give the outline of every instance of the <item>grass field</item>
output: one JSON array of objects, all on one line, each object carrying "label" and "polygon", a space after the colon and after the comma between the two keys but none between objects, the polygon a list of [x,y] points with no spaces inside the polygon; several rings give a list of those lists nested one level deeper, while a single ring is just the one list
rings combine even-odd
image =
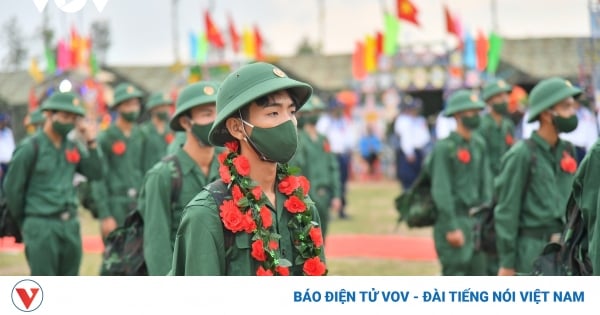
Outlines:
[{"label": "grass field", "polygon": [[[354,234],[362,234],[422,236],[431,236],[431,229],[408,229],[403,225],[396,229],[396,213],[393,207],[393,199],[399,192],[399,186],[396,182],[388,181],[375,182],[350,183],[348,187],[348,206],[347,213],[351,216],[351,220],[339,220],[334,213],[330,225],[330,231],[331,235]],[[429,275],[437,275],[441,272],[438,262],[424,262],[372,259],[362,258],[328,258],[329,274],[335,276],[394,276]],[[29,271],[23,252],[16,253],[0,253],[0,275],[28,275]],[[84,254],[81,267],[80,274],[84,276],[93,276],[98,275],[101,259],[100,254]],[[82,235],[98,235],[99,231],[98,223],[86,211],[81,211]]]}]

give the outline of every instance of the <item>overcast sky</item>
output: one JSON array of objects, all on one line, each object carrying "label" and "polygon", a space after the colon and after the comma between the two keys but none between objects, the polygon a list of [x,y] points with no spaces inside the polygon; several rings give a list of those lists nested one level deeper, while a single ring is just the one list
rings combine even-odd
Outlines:
[{"label": "overcast sky", "polygon": [[[395,0],[178,0],[179,53],[182,60],[189,60],[188,35],[191,30],[197,32],[204,29],[202,14],[204,9],[211,7],[213,19],[222,30],[226,32],[227,14],[231,15],[238,29],[255,24],[261,29],[263,36],[269,43],[269,52],[281,55],[292,55],[303,37],[307,37],[316,42],[319,33],[318,2],[323,1],[325,9],[324,38],[324,53],[350,53],[356,41],[383,28],[383,9],[394,9]],[[108,0],[102,12],[98,11],[91,0],[78,13],[66,13],[60,10],[56,3],[74,2],[87,0],[49,0],[46,7],[52,24],[60,37],[66,36],[71,25],[75,24],[82,33],[88,34],[90,23],[98,19],[105,19],[109,21],[112,34],[112,44],[108,56],[108,63],[115,65],[171,64],[174,60],[171,8],[171,0]],[[497,0],[498,32],[505,37],[590,36],[590,22],[587,10],[588,0]],[[444,4],[459,15],[465,27],[490,31],[492,26],[491,0],[412,0],[420,11],[419,16],[422,26],[418,28],[405,23],[399,37],[399,42],[438,42],[447,40],[443,10]],[[24,33],[31,38],[41,23],[43,17],[34,4],[34,0],[0,0],[0,25],[4,24],[11,16],[16,16]],[[42,56],[42,40],[33,38],[28,40],[29,56]],[[0,47],[0,57],[4,57],[6,51],[3,43]]]}]

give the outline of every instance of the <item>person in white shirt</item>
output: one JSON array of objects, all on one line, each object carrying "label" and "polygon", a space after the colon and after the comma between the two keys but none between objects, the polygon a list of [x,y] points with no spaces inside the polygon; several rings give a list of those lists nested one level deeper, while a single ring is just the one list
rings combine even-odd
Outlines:
[{"label": "person in white shirt", "polygon": [[599,134],[597,122],[595,115],[590,109],[576,102],[576,113],[578,120],[577,128],[569,133],[563,133],[559,135],[561,139],[569,141],[575,146],[577,156],[576,157],[579,164],[587,152],[594,144],[598,138]]},{"label": "person in white shirt", "polygon": [[394,126],[394,131],[400,140],[400,147],[396,152],[397,157],[396,174],[398,179],[405,190],[410,188],[420,172],[423,159],[425,154],[424,149],[431,141],[430,131],[426,119],[420,115],[422,107],[422,101],[418,99],[407,98],[400,115],[396,119]]},{"label": "person in white shirt", "polygon": [[529,110],[526,110],[521,121],[521,133],[519,138],[522,139],[526,139],[530,138],[532,133],[536,130],[539,129],[539,123],[537,120],[530,123],[528,122],[529,116]]},{"label": "person in white shirt", "polygon": [[8,165],[12,157],[13,152],[15,148],[15,141],[12,130],[9,126],[10,119],[8,115],[4,113],[0,113],[0,183],[8,167]]},{"label": "person in white shirt", "polygon": [[435,124],[435,138],[438,140],[443,139],[449,136],[451,132],[456,129],[456,120],[452,117],[445,117],[442,110],[437,116]]},{"label": "person in white shirt", "polygon": [[339,165],[340,177],[342,192],[341,200],[343,205],[340,208],[339,217],[342,219],[347,219],[346,206],[346,188],[350,171],[352,154],[357,145],[356,129],[351,118],[344,116],[343,109],[343,105],[336,100],[332,100],[329,105],[330,112],[321,116],[316,126],[318,132],[326,136],[330,147],[330,151],[336,155]]}]

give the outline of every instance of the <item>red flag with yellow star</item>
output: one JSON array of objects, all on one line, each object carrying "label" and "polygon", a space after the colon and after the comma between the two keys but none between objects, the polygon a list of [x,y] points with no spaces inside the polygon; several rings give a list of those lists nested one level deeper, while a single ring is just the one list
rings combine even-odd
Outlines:
[{"label": "red flag with yellow star", "polygon": [[409,0],[397,0],[397,14],[398,18],[406,21],[412,23],[417,26],[420,26],[419,22],[417,18],[418,10],[414,4]]},{"label": "red flag with yellow star", "polygon": [[212,19],[209,12],[205,10],[205,16],[204,14],[205,21],[206,33],[206,37],[209,43],[210,43],[217,48],[224,48],[225,44],[220,32],[212,20]]}]

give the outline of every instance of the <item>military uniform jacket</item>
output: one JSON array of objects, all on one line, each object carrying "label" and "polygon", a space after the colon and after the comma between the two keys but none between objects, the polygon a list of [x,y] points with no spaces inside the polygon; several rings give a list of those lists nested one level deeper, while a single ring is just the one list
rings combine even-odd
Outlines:
[{"label": "military uniform jacket", "polygon": [[92,193],[97,204],[99,220],[111,216],[119,218],[126,214],[115,214],[114,211],[124,211],[123,205],[128,203],[135,204],[137,193],[142,183],[144,172],[144,163],[143,156],[145,140],[144,135],[137,126],[133,127],[130,136],[126,137],[120,129],[113,124],[99,135],[98,142],[104,155],[105,169],[105,175],[102,182],[92,182]]},{"label": "military uniform jacket", "polygon": [[501,160],[503,154],[507,152],[514,142],[514,125],[512,121],[507,118],[503,118],[499,126],[489,113],[482,117],[481,125],[478,131],[485,141],[487,147],[491,170],[493,175],[495,176],[500,172]]},{"label": "military uniform jacket", "polygon": [[[241,276],[254,276],[259,265],[251,256],[251,241],[252,235],[244,232],[236,233],[231,248],[225,249],[224,228],[219,213],[219,207],[212,196],[207,190],[203,190],[185,208],[175,242],[172,267],[169,275],[195,275],[218,276],[222,275]],[[283,206],[286,197],[276,189],[276,206],[269,203],[265,204],[272,212],[274,231],[281,235],[279,246],[281,257],[289,260],[293,265],[289,270],[291,275],[303,275],[302,265],[295,264],[297,253],[292,242],[292,236],[287,224],[293,216]],[[318,213],[313,204],[312,211],[314,221],[321,224]],[[324,249],[320,258],[325,263]],[[226,250],[230,251],[226,259]],[[229,197],[232,192],[228,191]],[[274,183],[276,188],[278,183]]]},{"label": "military uniform jacket", "polygon": [[438,212],[436,227],[441,228],[443,233],[455,230],[459,228],[456,218],[458,216],[467,216],[470,208],[482,205],[491,202],[492,196],[492,178],[485,143],[476,133],[472,134],[471,140],[467,141],[456,132],[452,132],[448,137],[436,143],[433,150],[428,171],[431,175],[431,194]]},{"label": "military uniform jacket", "polygon": [[[561,231],[563,226],[566,206],[570,194],[574,176],[561,168],[561,161],[565,155],[575,156],[572,145],[565,141],[559,139],[554,149],[534,131],[531,137],[534,153],[525,141],[520,141],[511,148],[502,159],[502,169],[495,182],[495,189],[497,196],[497,204],[495,208],[495,220],[497,247],[501,266],[507,268],[514,268],[517,248],[517,242],[520,232],[529,229],[544,229]],[[532,165],[532,153],[535,154],[535,165]]]},{"label": "military uniform jacket", "polygon": [[[174,242],[183,209],[202,189],[207,184],[219,178],[219,162],[215,153],[207,175],[203,173],[196,163],[183,149],[179,148],[175,155],[181,169],[181,189],[179,193],[173,191],[173,176],[179,176],[174,161],[160,161],[146,174],[138,202],[140,212],[144,220],[144,256],[149,275],[166,275],[171,266]],[[178,194],[178,200],[172,204],[172,193]]]},{"label": "military uniform jacket", "polygon": [[341,187],[339,179],[339,167],[338,162],[334,154],[330,152],[329,144],[325,136],[319,134],[314,141],[305,131],[300,130],[298,135],[299,139],[299,143],[298,148],[292,160],[288,164],[297,166],[301,169],[301,173],[311,182],[311,189],[313,192],[323,188],[329,189],[332,197],[341,197]]},{"label": "military uniform jacket", "polygon": [[593,270],[593,274],[596,276],[600,275],[600,224],[597,220],[599,219],[598,213],[600,208],[599,200],[600,184],[600,155],[600,140],[597,140],[594,145],[586,155],[581,164],[575,176],[573,186],[573,196],[581,210],[583,218],[587,228],[588,248],[588,253],[592,262]]},{"label": "military uniform jacket", "polygon": [[168,124],[165,124],[165,132],[161,135],[151,121],[148,121],[140,127],[145,136],[146,140],[143,156],[144,160],[144,171],[149,170],[167,154],[167,148],[169,144],[173,142],[174,136],[172,132],[168,129]]},{"label": "military uniform jacket", "polygon": [[[73,142],[64,138],[59,149],[55,146],[44,132],[40,131],[27,138],[17,146],[14,153],[4,181],[4,189],[9,210],[15,219],[22,224],[25,216],[34,216],[49,217],[58,215],[63,212],[68,211],[74,216],[79,206],[76,189],[73,182],[76,171],[91,179],[96,180],[102,179],[101,152],[95,149],[83,149]],[[34,140],[38,146],[37,159],[35,153]],[[32,175],[28,179],[28,174]]]}]

